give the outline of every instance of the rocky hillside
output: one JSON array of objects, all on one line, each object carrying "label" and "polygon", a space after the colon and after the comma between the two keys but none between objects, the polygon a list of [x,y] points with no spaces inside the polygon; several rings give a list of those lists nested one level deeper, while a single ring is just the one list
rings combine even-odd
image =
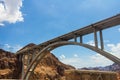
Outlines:
[{"label": "rocky hillside", "polygon": [[115,71],[120,72],[120,65],[119,65],[115,63],[113,64],[108,66],[102,67],[90,67],[86,68],[85,66],[85,68],[81,68],[81,69],[88,70],[96,70],[109,71]]},{"label": "rocky hillside", "polygon": [[113,71],[119,71],[120,73],[120,65],[119,65],[115,63],[109,66],[103,67],[104,70]]},{"label": "rocky hillside", "polygon": [[0,79],[17,79],[19,76],[19,72],[18,69],[19,71],[18,66],[18,62],[16,57],[13,53],[5,51],[1,49],[0,50]]},{"label": "rocky hillside", "polygon": [[34,74],[35,75],[31,76],[31,80],[35,79],[50,80],[56,80],[54,79],[64,80],[62,79],[64,76],[64,70],[75,69],[74,67],[67,65],[64,64],[59,61],[58,58],[57,58],[51,53],[47,53],[49,54],[45,56],[42,60],[37,66],[34,72]]}]

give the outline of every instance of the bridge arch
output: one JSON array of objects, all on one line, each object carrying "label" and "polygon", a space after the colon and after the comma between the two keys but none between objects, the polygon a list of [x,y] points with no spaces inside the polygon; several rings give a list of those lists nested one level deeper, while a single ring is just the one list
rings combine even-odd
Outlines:
[{"label": "bridge arch", "polygon": [[56,42],[49,45],[43,48],[35,57],[28,67],[26,72],[25,75],[21,75],[23,76],[23,79],[29,80],[29,78],[32,73],[39,62],[46,54],[47,56],[47,52],[45,51],[50,51],[55,49],[56,48],[61,47],[59,46],[70,45],[76,45],[84,47],[94,51],[102,55],[107,58],[120,65],[120,59],[109,53],[100,49],[90,45],[76,42],[70,41],[59,41],[61,42]]}]

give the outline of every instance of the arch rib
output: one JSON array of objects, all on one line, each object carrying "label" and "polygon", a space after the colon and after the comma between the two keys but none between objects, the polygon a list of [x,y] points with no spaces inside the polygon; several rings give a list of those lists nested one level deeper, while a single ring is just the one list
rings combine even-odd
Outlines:
[{"label": "arch rib", "polygon": [[23,75],[23,79],[28,80],[29,80],[29,78],[32,73],[39,62],[46,54],[47,56],[47,52],[44,51],[48,51],[49,48],[49,51],[61,46],[66,45],[77,45],[87,48],[96,52],[102,55],[116,63],[120,65],[120,59],[111,54],[109,54],[109,53],[102,50],[93,46],[86,44],[74,42],[68,41],[59,41],[61,42],[56,42],[49,45],[45,47],[35,56],[33,60],[28,67],[28,68],[24,76]]}]

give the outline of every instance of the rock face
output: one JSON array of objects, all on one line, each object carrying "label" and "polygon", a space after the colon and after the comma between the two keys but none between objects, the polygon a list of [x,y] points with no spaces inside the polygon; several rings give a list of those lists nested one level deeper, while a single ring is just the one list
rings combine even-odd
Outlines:
[{"label": "rock face", "polygon": [[37,66],[34,72],[34,74],[31,78],[31,80],[35,79],[48,80],[53,80],[57,79],[58,80],[62,80],[62,79],[64,76],[64,70],[72,69],[76,69],[74,67],[67,65],[64,64],[59,61],[53,54],[49,53],[47,53],[49,54],[45,56],[42,60]]},{"label": "rock face", "polygon": [[17,79],[19,77],[18,64],[16,56],[15,57],[14,53],[8,52],[1,49],[0,50],[0,79]]}]

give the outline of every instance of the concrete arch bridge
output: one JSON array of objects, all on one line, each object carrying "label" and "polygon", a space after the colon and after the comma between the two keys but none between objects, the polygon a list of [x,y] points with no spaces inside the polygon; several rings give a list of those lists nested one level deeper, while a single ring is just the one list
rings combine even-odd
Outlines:
[{"label": "concrete arch bridge", "polygon": [[[41,59],[46,55],[47,55],[47,51],[50,51],[56,49],[58,47],[60,47],[66,45],[76,45],[84,47],[94,51],[111,60],[116,63],[120,65],[120,59],[117,57],[104,50],[104,42],[103,35],[102,31],[106,29],[110,29],[108,28],[114,27],[118,25],[120,25],[120,14],[116,15],[112,17],[106,19],[95,23],[84,27],[82,28],[71,32],[58,37],[53,39],[40,44],[31,48],[24,50],[21,51],[16,53],[16,54],[19,59],[22,72],[22,79],[29,80],[29,78],[32,73]],[[93,33],[94,41],[95,46],[94,46],[87,44],[84,43],[83,37],[89,34],[90,34]],[[30,56],[29,58],[28,56],[27,63],[28,61],[27,65],[27,69],[28,70],[24,71],[24,65],[23,65],[25,61],[25,55]],[[33,49],[37,51],[39,51],[39,52],[37,55],[36,52],[31,52],[32,49],[33,51]],[[98,47],[98,43],[100,43],[100,48]],[[97,34],[99,31],[99,35]],[[79,42],[78,40],[79,37]],[[101,40],[98,40],[99,39]],[[33,61],[30,61],[31,60]]]}]

